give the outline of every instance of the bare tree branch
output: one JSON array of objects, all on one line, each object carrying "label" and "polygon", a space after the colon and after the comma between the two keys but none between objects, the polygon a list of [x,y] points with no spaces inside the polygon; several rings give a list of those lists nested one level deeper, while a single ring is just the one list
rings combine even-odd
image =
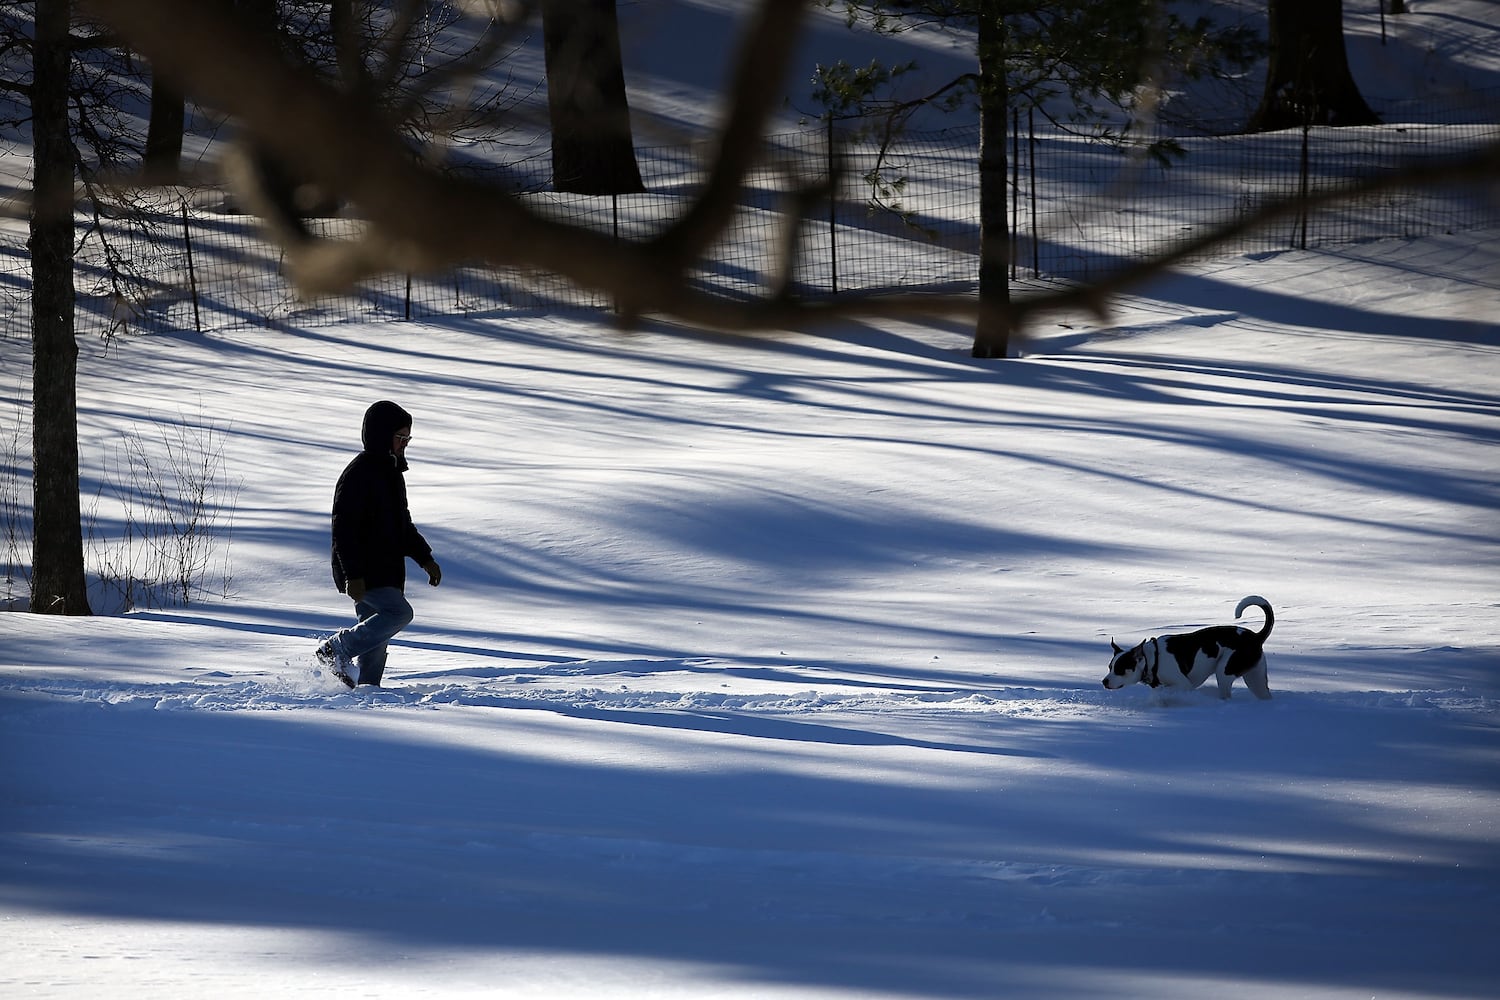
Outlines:
[{"label": "bare tree branch", "polygon": [[686,215],[661,238],[670,256],[679,256],[683,265],[690,264],[720,235],[732,216],[747,173],[762,154],[767,121],[783,85],[805,7],[804,0],[763,0],[742,41],[730,93],[731,107],[706,189]]},{"label": "bare tree branch", "polygon": [[[516,32],[510,24],[491,19],[471,51],[455,62],[428,69],[416,79],[409,81],[404,101],[396,108],[396,118],[401,119],[414,112],[423,98],[446,87],[472,80],[492,63],[514,38]],[[377,92],[394,93],[412,42],[415,19],[414,14],[410,21],[393,27],[384,47],[385,70],[377,80]],[[420,0],[411,0],[409,7],[421,6]]]},{"label": "bare tree branch", "polygon": [[[765,128],[786,71],[803,7],[802,0],[764,0],[742,41],[710,182],[680,218],[656,238],[633,243],[542,217],[498,185],[440,174],[424,164],[378,107],[340,91],[285,53],[272,36],[224,0],[86,0],[87,6],[117,27],[183,90],[233,116],[252,142],[306,178],[351,202],[369,226],[356,241],[294,240],[289,233],[274,233],[286,248],[289,274],[307,296],[339,291],[366,277],[391,270],[435,271],[466,263],[540,268],[613,296],[627,324],[646,314],[661,314],[704,327],[743,329],[804,327],[853,316],[979,318],[980,306],[970,295],[878,294],[802,303],[783,294],[790,262],[784,260],[767,299],[733,303],[693,290],[685,276],[729,224],[749,170],[762,153]],[[1221,243],[1298,211],[1313,211],[1384,190],[1458,183],[1487,183],[1500,175],[1500,142],[1457,160],[1415,164],[1332,191],[1271,205],[1089,284],[1016,301],[985,317],[1017,330],[1044,313],[1078,310],[1100,313],[1109,298]],[[793,198],[793,216],[808,209]]]}]

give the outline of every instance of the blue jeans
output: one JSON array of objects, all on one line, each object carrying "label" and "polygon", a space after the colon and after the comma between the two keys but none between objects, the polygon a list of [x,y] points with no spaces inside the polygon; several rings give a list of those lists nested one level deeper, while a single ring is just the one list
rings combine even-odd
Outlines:
[{"label": "blue jeans", "polygon": [[356,612],[360,620],[357,625],[340,631],[334,638],[345,654],[356,661],[359,667],[358,684],[379,686],[383,677],[387,656],[387,642],[412,621],[414,612],[401,589],[394,587],[379,587],[367,591],[363,598],[356,603]]}]

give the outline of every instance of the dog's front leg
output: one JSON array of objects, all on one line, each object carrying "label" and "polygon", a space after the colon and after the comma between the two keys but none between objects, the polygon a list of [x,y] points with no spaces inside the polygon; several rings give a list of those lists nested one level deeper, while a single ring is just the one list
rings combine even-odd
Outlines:
[{"label": "dog's front leg", "polygon": [[1216,671],[1216,677],[1221,699],[1227,700],[1231,698],[1231,690],[1234,680],[1233,676],[1227,673],[1222,663]]}]

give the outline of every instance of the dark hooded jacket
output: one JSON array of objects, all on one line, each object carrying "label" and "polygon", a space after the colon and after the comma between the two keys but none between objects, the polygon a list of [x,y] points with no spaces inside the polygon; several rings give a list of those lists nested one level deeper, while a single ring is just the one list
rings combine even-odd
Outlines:
[{"label": "dark hooded jacket", "polygon": [[406,557],[422,565],[432,558],[431,549],[410,518],[403,473],[408,469],[404,458],[398,458],[390,447],[395,432],[411,424],[411,416],[394,402],[382,401],[372,404],[364,415],[362,434],[364,450],[347,465],[337,482],[332,509],[332,572],[335,583],[342,593],[349,579],[363,578],[367,589],[382,587],[404,588]]}]

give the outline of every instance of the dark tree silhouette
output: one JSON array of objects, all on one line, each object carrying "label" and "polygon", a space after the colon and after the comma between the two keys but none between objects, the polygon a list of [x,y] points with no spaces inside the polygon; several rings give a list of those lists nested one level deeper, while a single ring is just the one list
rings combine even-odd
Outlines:
[{"label": "dark tree silhouette", "polygon": [[625,88],[615,0],[545,0],[541,3],[549,110],[552,132],[553,185],[557,191],[585,194],[627,194],[644,190],[634,152],[629,109]]},{"label": "dark tree silhouette", "polygon": [[1260,104],[1250,120],[1250,131],[1268,131],[1308,125],[1353,126],[1379,124],[1381,120],[1366,103],[1351,74],[1344,42],[1342,0],[1268,0],[1271,49],[1265,89]]},{"label": "dark tree silhouette", "polygon": [[72,9],[71,0],[38,0],[32,58],[34,70],[30,93],[33,135],[34,187],[29,239],[32,269],[34,539],[30,607],[36,613],[89,614],[82,543],[77,441],[75,303],[73,255],[74,155],[68,107],[70,68],[69,32]]}]

